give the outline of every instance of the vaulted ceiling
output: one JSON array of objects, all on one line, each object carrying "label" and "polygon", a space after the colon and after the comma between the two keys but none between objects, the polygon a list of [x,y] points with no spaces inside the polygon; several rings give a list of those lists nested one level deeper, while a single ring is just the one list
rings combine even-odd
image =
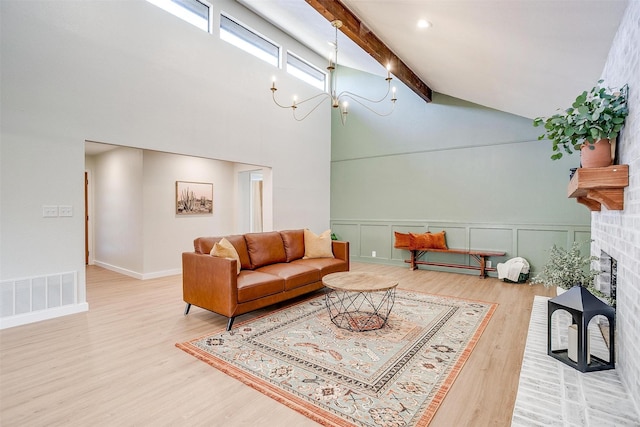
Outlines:
[{"label": "vaulted ceiling", "polygon": [[[362,31],[372,33],[413,72],[419,81],[434,91],[499,110],[531,118],[551,114],[558,108],[568,107],[578,94],[594,85],[601,76],[608,52],[626,7],[628,0],[341,0],[342,4],[361,21]],[[323,56],[328,53],[327,42],[333,40],[334,30],[330,23],[308,3],[327,7],[333,0],[237,0]],[[345,36],[339,38],[340,64],[383,76],[387,72],[377,61]],[[431,22],[431,27],[422,29],[416,26],[419,18]]]}]

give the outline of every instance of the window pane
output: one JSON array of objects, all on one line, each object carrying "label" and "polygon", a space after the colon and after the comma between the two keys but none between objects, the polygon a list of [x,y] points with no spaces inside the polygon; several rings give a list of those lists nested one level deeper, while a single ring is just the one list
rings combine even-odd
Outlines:
[{"label": "window pane", "polygon": [[198,0],[146,0],[151,3],[180,18],[205,31],[210,32],[210,6],[207,4]]},{"label": "window pane", "polygon": [[201,2],[197,0],[170,0],[175,3],[201,19],[208,21],[209,17],[209,7]]},{"label": "window pane", "polygon": [[279,47],[247,28],[225,16],[221,14],[221,21],[220,26],[222,39],[232,44],[277,67],[279,64]]},{"label": "window pane", "polygon": [[290,74],[295,76],[317,88],[325,91],[326,74],[307,62],[289,52],[287,53],[287,72]]}]

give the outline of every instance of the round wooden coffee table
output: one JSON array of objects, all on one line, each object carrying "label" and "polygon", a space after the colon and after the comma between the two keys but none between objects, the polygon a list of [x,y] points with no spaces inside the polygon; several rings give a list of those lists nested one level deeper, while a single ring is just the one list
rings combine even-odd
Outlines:
[{"label": "round wooden coffee table", "polygon": [[334,324],[341,328],[356,332],[368,331],[382,328],[386,324],[395,300],[395,290],[399,282],[387,277],[365,272],[340,272],[330,274],[323,277],[322,281],[325,286],[333,290],[325,295],[325,303],[331,319]]}]

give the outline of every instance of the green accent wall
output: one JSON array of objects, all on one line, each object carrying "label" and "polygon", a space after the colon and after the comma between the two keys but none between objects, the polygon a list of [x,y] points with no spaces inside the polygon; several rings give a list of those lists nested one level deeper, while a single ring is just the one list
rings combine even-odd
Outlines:
[{"label": "green accent wall", "polygon": [[[426,103],[401,83],[393,81],[398,89],[398,102],[392,115],[381,117],[350,101],[346,125],[342,125],[335,111],[332,123],[331,217],[332,228],[340,238],[351,241],[352,259],[370,262],[400,263],[409,253],[393,249],[393,231],[447,231],[449,247],[507,251],[507,256],[493,261],[497,263],[518,255],[525,258],[539,271],[548,257],[548,250],[554,243],[566,247],[574,240],[586,241],[590,239],[590,211],[566,196],[570,168],[578,166],[579,156],[568,156],[558,161],[550,160],[551,142],[536,140],[541,130],[533,127],[531,119],[495,110],[435,92],[432,103]],[[352,91],[374,99],[384,93],[384,78],[341,67],[338,82]],[[446,254],[446,261],[467,262],[466,257]],[[387,103],[380,103],[376,111],[389,110]],[[508,88],[486,88],[500,91]]]}]

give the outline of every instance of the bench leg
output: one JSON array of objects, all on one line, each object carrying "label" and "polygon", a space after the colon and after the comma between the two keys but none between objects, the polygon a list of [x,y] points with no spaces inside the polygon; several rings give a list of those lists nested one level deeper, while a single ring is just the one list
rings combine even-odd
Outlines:
[{"label": "bench leg", "polygon": [[479,264],[480,278],[486,278],[486,257],[483,255],[474,254],[470,254],[472,258],[474,258],[478,263]]},{"label": "bench leg", "polygon": [[191,307],[191,304],[189,303],[187,303],[185,308],[184,315],[186,316],[188,314]]}]

